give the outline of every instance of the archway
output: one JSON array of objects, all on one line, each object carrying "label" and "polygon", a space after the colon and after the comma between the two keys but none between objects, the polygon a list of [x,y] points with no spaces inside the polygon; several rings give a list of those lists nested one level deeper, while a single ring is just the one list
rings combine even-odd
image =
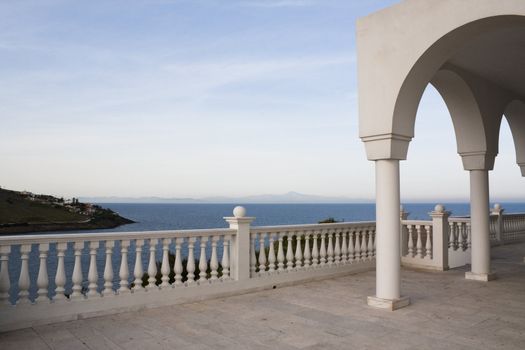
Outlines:
[{"label": "archway", "polygon": [[[472,271],[467,273],[466,278],[488,281],[494,277],[490,270],[488,224],[489,194],[488,171],[492,169],[498,150],[499,127],[503,113],[511,101],[525,95],[525,70],[521,69],[525,56],[525,49],[522,43],[525,36],[525,5],[524,1],[504,0],[497,2],[486,0],[445,0],[437,2],[407,0],[397,5],[363,19],[358,24],[360,128],[360,135],[365,144],[368,160],[376,161],[377,242],[376,295],[368,299],[370,304],[393,309],[407,305],[408,298],[402,297],[400,288],[399,237],[398,209],[399,205],[399,160],[406,159],[409,143],[413,137],[416,113],[421,96],[428,83],[433,83],[446,102],[453,120],[458,151],[462,157],[464,169],[470,172],[471,215],[472,225]],[[522,119],[513,118],[514,129],[522,128]],[[516,147],[523,148],[520,142],[516,142]]]}]

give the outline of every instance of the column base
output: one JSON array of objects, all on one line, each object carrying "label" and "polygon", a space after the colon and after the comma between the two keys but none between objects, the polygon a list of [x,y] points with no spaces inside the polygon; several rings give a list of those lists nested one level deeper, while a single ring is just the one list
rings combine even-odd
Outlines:
[{"label": "column base", "polygon": [[410,303],[410,298],[407,296],[401,297],[398,299],[386,299],[380,298],[373,296],[367,296],[367,304],[372,307],[376,308],[385,309],[392,311],[408,306]]},{"label": "column base", "polygon": [[496,273],[492,272],[487,274],[488,273],[474,273],[470,271],[469,271],[465,273],[465,279],[469,280],[482,281],[487,282],[493,280],[495,280],[497,277]]}]

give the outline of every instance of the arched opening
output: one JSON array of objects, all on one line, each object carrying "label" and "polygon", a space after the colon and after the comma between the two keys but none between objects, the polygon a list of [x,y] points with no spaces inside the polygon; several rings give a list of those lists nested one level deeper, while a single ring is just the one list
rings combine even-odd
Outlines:
[{"label": "arched opening", "polygon": [[[514,57],[513,62],[505,61],[503,68],[502,62],[487,53],[494,52],[502,52],[502,42],[508,46],[520,45],[521,39],[525,33],[525,16],[509,15],[484,18],[464,25],[449,32],[431,45],[417,60],[411,68],[403,82],[396,97],[392,120],[392,133],[413,137],[417,110],[422,95],[428,83],[434,79],[439,70],[445,67],[451,67],[464,72],[463,77],[469,80],[475,80],[480,76],[491,82],[495,80],[496,85],[511,89],[516,88],[521,92],[520,82],[515,82],[525,76],[524,70],[517,70],[522,64],[519,60],[524,54]],[[502,110],[509,101],[501,96],[493,96],[501,99],[494,108]],[[517,76],[512,77],[512,71],[516,71]],[[504,75],[503,79],[498,78],[498,74]],[[484,62],[487,56],[490,62]],[[494,65],[498,63],[500,67]],[[506,71],[510,67],[510,72]]]},{"label": "arched opening", "polygon": [[[359,27],[358,35],[360,84],[359,89],[360,113],[360,136],[365,143],[368,159],[376,162],[376,211],[377,237],[376,296],[369,298],[369,305],[381,303],[392,308],[408,305],[407,298],[401,298],[399,255],[396,248],[400,243],[399,215],[398,211],[400,196],[399,161],[407,158],[408,146],[414,136],[417,110],[429,82],[438,90],[446,104],[453,122],[457,148],[470,181],[471,268],[465,278],[486,281],[495,278],[490,269],[489,210],[489,183],[488,172],[493,168],[498,149],[499,130],[502,116],[507,105],[518,96],[525,96],[525,71],[522,67],[525,60],[523,41],[525,34],[525,3],[508,0],[498,2],[465,0],[461,1],[425,2],[408,0],[388,10],[365,19]],[[438,183],[440,172],[429,175]],[[509,120],[513,131],[513,121]]]},{"label": "arched opening", "polygon": [[496,203],[505,203],[504,208],[506,207],[507,202],[511,202],[523,197],[525,193],[523,183],[523,179],[521,175],[520,170],[516,165],[516,148],[513,139],[512,132],[506,116],[501,121],[500,134],[499,153],[496,159],[494,169],[491,173],[491,185],[494,195],[491,196],[491,202]]},{"label": "arched opening", "polygon": [[[468,200],[468,174],[462,170],[461,159],[457,154],[455,131],[449,111],[442,97],[434,86],[429,84],[425,90],[417,111],[417,122],[415,126],[415,137],[411,143],[408,154],[409,161],[401,163],[401,190],[403,202],[429,202],[433,201],[448,202],[464,201]],[[415,176],[411,175],[419,173],[423,167],[427,176]],[[410,215],[415,219],[428,219],[426,211],[421,217]],[[432,210],[432,205],[428,211]]]}]

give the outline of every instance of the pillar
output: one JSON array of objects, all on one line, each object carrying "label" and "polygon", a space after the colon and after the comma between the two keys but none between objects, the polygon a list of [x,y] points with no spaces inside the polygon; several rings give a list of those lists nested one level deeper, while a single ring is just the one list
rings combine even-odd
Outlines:
[{"label": "pillar", "polygon": [[488,281],[494,279],[495,275],[490,270],[490,248],[489,225],[489,182],[487,170],[470,170],[470,196],[471,218],[471,271],[466,272],[466,279],[482,281]]},{"label": "pillar", "polygon": [[234,217],[223,217],[229,223],[230,229],[234,229],[238,231],[232,237],[230,260],[230,277],[238,281],[248,280],[250,277],[250,249],[254,249],[250,245],[250,229],[251,223],[256,219],[253,217],[246,217],[246,211],[244,207],[238,206],[233,210]]},{"label": "pillar", "polygon": [[400,187],[399,160],[389,159],[375,160],[376,174],[376,291],[376,296],[368,296],[368,305],[375,307],[393,310],[409,305],[410,301],[408,297],[401,297],[400,292],[400,217],[399,209],[400,207]]},{"label": "pillar", "polygon": [[448,258],[449,229],[449,224],[448,219],[450,215],[450,212],[446,211],[443,205],[437,204],[433,211],[429,213],[432,219],[432,226],[433,230],[432,237],[432,258],[434,265],[440,270],[444,271],[449,269]]}]

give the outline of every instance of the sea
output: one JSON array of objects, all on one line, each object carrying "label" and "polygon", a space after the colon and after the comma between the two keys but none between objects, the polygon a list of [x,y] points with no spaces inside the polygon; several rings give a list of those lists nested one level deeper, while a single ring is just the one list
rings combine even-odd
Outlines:
[{"label": "sea", "polygon": [[[108,208],[136,222],[111,229],[84,231],[68,231],[59,233],[117,232],[222,228],[228,227],[223,217],[232,216],[234,204],[142,204],[100,203],[102,207]],[[301,224],[313,224],[331,217],[338,221],[375,221],[375,204],[359,203],[361,204],[242,204],[246,209],[248,215],[256,218],[252,225],[257,226]],[[17,283],[20,273],[20,246],[13,246],[9,261],[9,272],[11,284],[10,299],[14,304],[18,289]],[[430,219],[428,214],[435,207],[435,203],[407,203],[402,206],[409,215],[409,219],[420,220]],[[31,283],[30,297],[35,298],[37,289],[36,282],[39,268],[38,247],[33,244],[29,260],[29,270]],[[54,282],[57,266],[56,245],[51,243],[47,263],[49,279],[49,297],[53,295],[56,286]],[[72,284],[71,279],[74,263],[73,244],[69,244],[65,257],[65,266],[67,278],[66,294],[71,292]],[[469,216],[469,203],[443,203],[453,216]],[[99,249],[97,253],[97,267],[99,278],[99,289],[102,289],[105,258],[104,249]],[[507,213],[525,212],[525,202],[523,203],[500,203]],[[114,254],[112,261],[114,273],[114,289],[118,288],[119,278],[120,254]],[[133,243],[129,250],[128,268],[130,272],[128,281],[132,283],[135,258]],[[87,277],[89,262],[87,246],[81,259],[82,271],[85,281]],[[143,269],[147,272],[148,249],[143,249],[142,257]],[[157,249],[156,261],[161,261],[161,249]],[[118,240],[115,244],[115,250],[119,252],[120,246]],[[187,256],[187,247],[183,246],[182,255]],[[222,249],[219,245],[218,254],[220,259],[222,255]],[[199,249],[197,245],[195,253],[198,257]],[[41,232],[42,235],[55,232]],[[87,287],[87,281],[82,286]]]},{"label": "sea", "polygon": [[[222,217],[233,216],[232,212],[235,205],[231,204],[145,204],[99,203],[102,207],[109,208],[136,223],[121,226],[113,229],[101,230],[96,230],[92,232],[113,232],[192,229],[215,228],[229,227]],[[255,217],[254,226],[303,224],[313,224],[331,217],[339,221],[375,221],[375,203],[345,204],[240,204],[246,208],[247,216]],[[409,219],[420,220],[430,219],[428,213],[432,211],[437,203],[407,203],[403,205],[404,211],[409,212]],[[462,216],[469,215],[470,207],[468,203],[443,203],[447,211],[450,211],[452,216]],[[525,203],[500,203],[506,212],[525,212]]]}]

